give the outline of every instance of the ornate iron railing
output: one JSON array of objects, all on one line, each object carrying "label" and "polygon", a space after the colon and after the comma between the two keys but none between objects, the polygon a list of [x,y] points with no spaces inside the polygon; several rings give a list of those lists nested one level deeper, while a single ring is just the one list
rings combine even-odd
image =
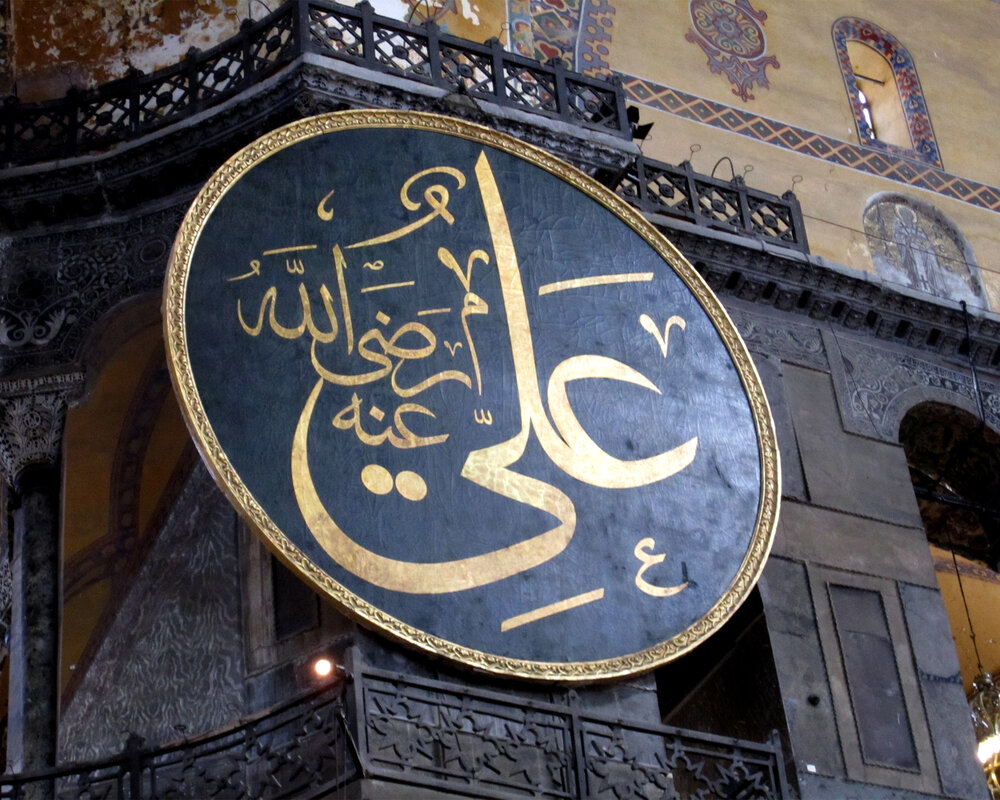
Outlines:
[{"label": "ornate iron railing", "polygon": [[443,34],[434,23],[418,26],[376,15],[367,2],[353,8],[321,0],[293,0],[261,20],[244,22],[236,36],[203,53],[193,48],[180,63],[146,75],[137,71],[92,90],[71,90],[63,99],[24,105],[11,96],[2,105],[2,162],[9,167],[98,151],[111,145],[142,136],[224,101],[267,77],[305,53],[312,52],[506,106],[532,112],[624,138],[630,137],[623,92],[618,82],[593,78],[565,69],[560,62],[546,65],[505,51],[497,38],[481,44]]},{"label": "ornate iron railing", "polygon": [[[149,134],[226,100],[266,78],[305,53],[314,53],[504,106],[538,114],[627,139],[631,134],[620,83],[588,77],[565,69],[559,60],[546,65],[505,51],[497,38],[481,44],[443,34],[435,24],[413,25],[378,16],[367,2],[353,8],[322,0],[293,0],[258,22],[246,21],[236,36],[207,51],[192,49],[180,63],[145,76],[135,70],[124,78],[87,91],[72,90],[62,99],[28,105],[8,97],[2,107],[2,163],[14,166],[94,152]],[[748,189],[740,177],[729,183],[695,173],[687,162],[677,168],[641,157],[618,176],[617,193],[644,211],[678,217],[808,251],[800,211],[791,191],[780,197]]]},{"label": "ornate iron railing", "polygon": [[53,797],[65,800],[162,800],[188,798],[256,800],[334,796],[349,781],[366,778],[440,789],[477,798],[504,800],[521,797],[567,800],[571,798],[632,798],[636,800],[782,800],[788,797],[780,746],[775,735],[768,743],[753,743],[644,723],[627,722],[585,713],[579,706],[534,702],[522,698],[366,668],[351,685],[333,685],[221,732],[146,752],[133,737],[120,757],[99,763],[73,765],[43,774],[0,777],[0,799]]},{"label": "ornate iron railing", "polygon": [[142,740],[131,736],[121,756],[100,763],[74,764],[45,773],[0,776],[0,799],[31,800],[38,797],[68,800],[181,800],[185,798],[240,798],[253,799],[321,797],[357,776],[357,757],[353,757],[343,710],[341,687],[333,686],[299,699],[219,733],[212,734],[151,751],[142,750]]},{"label": "ornate iron railing", "polygon": [[746,234],[792,249],[809,252],[800,205],[794,194],[790,190],[779,196],[748,188],[741,176],[725,181],[694,172],[689,162],[674,166],[640,157],[619,176],[615,192],[646,213],[672,216],[735,233]]}]

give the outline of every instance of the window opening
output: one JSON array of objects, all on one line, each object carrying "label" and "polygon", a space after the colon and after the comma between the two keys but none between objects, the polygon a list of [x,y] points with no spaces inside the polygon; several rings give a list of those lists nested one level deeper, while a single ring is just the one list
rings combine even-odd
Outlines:
[{"label": "window opening", "polygon": [[912,57],[903,45],[891,34],[869,21],[851,17],[842,17],[834,23],[832,32],[835,49],[861,143],[911,158],[915,157],[941,167],[940,155]]},{"label": "window opening", "polygon": [[[878,138],[877,134],[875,130],[869,102],[865,93],[859,87],[858,92],[858,98],[862,115],[868,127],[866,133],[869,134],[868,138],[874,139]],[[855,78],[860,77],[856,75]]]}]

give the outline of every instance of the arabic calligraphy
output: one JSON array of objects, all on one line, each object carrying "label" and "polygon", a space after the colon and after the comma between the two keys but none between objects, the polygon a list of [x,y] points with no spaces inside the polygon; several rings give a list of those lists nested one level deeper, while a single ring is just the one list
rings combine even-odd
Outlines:
[{"label": "arabic calligraphy", "polygon": [[[383,589],[416,594],[450,593],[487,585],[540,566],[562,553],[575,535],[578,512],[566,491],[517,466],[533,440],[553,465],[568,477],[599,489],[629,489],[663,481],[688,467],[699,452],[697,435],[656,454],[633,459],[619,458],[598,445],[574,411],[569,386],[594,380],[620,382],[659,395],[662,390],[642,372],[616,358],[596,353],[568,356],[555,365],[544,382],[535,356],[536,343],[515,243],[493,168],[485,151],[475,160],[471,181],[455,166],[436,166],[416,172],[403,183],[398,196],[402,207],[420,217],[354,243],[333,245],[324,264],[317,244],[271,248],[251,261],[251,271],[227,280],[263,280],[253,314],[245,309],[242,298],[236,301],[236,320],[250,338],[272,334],[285,341],[304,339],[315,380],[298,417],[290,452],[293,491],[304,521],[317,542],[337,563],[355,575]],[[440,415],[434,405],[445,385],[483,397],[492,384],[477,345],[477,319],[489,318],[498,314],[506,328],[513,368],[517,427],[505,438],[468,451],[455,476],[491,494],[544,513],[551,521],[513,544],[459,559],[425,562],[393,558],[369,548],[337,522],[316,488],[310,465],[310,433],[319,399],[327,391],[349,391],[330,420],[331,429],[372,450],[374,459],[360,470],[358,480],[372,496],[388,497],[395,493],[410,502],[421,503],[432,490],[416,470],[389,471],[382,447],[404,451],[442,446],[451,439],[457,421]],[[454,196],[469,184],[475,187],[485,218],[486,239],[463,251],[442,243],[436,250],[436,264],[425,268],[443,270],[454,279],[455,302],[417,310],[408,318],[395,319],[399,311],[374,310],[369,326],[361,323],[378,297],[414,297],[421,279],[397,275],[391,260],[382,257],[377,248],[438,224],[444,230],[455,225]],[[608,285],[652,281],[652,272],[592,274],[540,286],[538,296]],[[634,581],[639,590],[655,597],[671,597],[686,588],[688,582],[665,588],[650,584],[641,576],[667,556],[648,553],[650,538],[634,549],[642,565]],[[578,597],[555,601],[503,624],[506,631],[582,604]],[[686,327],[683,317],[672,315],[661,332],[644,312],[639,324],[651,334],[665,359],[670,329]],[[284,296],[268,259],[277,256],[288,274],[300,277],[294,303]],[[440,338],[431,319],[457,320],[460,340]],[[494,426],[493,408],[474,406],[470,420],[485,430]],[[335,219],[332,189],[316,205],[318,218],[328,223]],[[492,309],[478,285],[498,285],[502,308]],[[578,595],[589,603],[604,597],[602,588]],[[363,282],[367,270],[387,275],[377,284]],[[436,366],[439,340],[451,364]],[[354,269],[346,253],[364,251]]]},{"label": "arabic calligraphy", "polygon": [[628,204],[559,159],[493,130],[438,115],[367,110],[297,120],[244,148],[213,175],[192,204],[174,244],[164,290],[165,338],[181,411],[215,479],[251,527],[312,586],[361,622],[421,649],[503,675],[564,680],[608,678],[655,667],[691,648],[724,623],[758,577],[771,544],[780,490],[773,427],[751,358],[717,298],[685,258]]}]

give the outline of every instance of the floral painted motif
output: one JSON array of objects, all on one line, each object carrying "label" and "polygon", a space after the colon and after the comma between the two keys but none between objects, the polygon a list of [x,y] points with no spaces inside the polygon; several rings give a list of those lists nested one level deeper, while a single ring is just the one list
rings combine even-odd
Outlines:
[{"label": "floral painted motif", "polygon": [[755,10],[748,0],[689,0],[689,11],[693,26],[684,37],[689,41],[699,45],[708,57],[708,65],[713,73],[725,73],[734,86],[733,93],[745,101],[754,99],[751,89],[756,84],[764,88],[770,87],[765,73],[767,67],[779,68],[780,64],[775,57],[766,55],[766,42],[762,23],[768,17],[765,12]]},{"label": "floral painted motif", "polygon": [[[832,30],[834,44],[852,109],[862,140],[870,146],[911,157],[915,156],[939,167],[943,165],[914,63],[908,51],[894,36],[869,21],[851,17],[842,17],[834,23]],[[873,49],[886,59],[893,71],[900,100],[914,150],[902,148],[880,141],[873,136],[870,127],[864,117],[859,100],[857,83],[847,50],[847,41],[858,41]]]},{"label": "floral painted motif", "polygon": [[573,68],[576,45],[580,30],[582,10],[587,0],[508,0],[508,12],[510,25],[512,49],[519,54],[545,62],[555,58],[562,59],[567,67]]}]

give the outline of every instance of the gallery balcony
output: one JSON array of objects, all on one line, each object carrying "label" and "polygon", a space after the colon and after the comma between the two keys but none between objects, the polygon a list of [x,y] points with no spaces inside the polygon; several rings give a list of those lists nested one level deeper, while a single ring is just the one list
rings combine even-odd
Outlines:
[{"label": "gallery balcony", "polygon": [[438,790],[442,796],[467,796],[481,799],[618,797],[651,800],[670,797],[710,800],[780,800],[790,797],[778,735],[760,743],[598,716],[572,704],[547,703],[367,667],[227,729],[155,749],[144,749],[142,741],[130,736],[120,756],[99,763],[74,764],[43,774],[0,777],[0,798],[56,797],[60,800],[202,798],[248,799],[342,797],[347,785],[361,781],[381,786],[384,797],[407,786]]},{"label": "gallery balcony", "polygon": [[[63,98],[29,105],[9,96],[0,110],[0,179],[7,184],[0,222],[15,230],[38,222],[55,223],[68,214],[116,210],[94,207],[97,203],[126,204],[135,199],[128,190],[109,201],[99,192],[77,197],[70,185],[48,203],[34,192],[30,202],[18,203],[20,188],[38,165],[73,167],[82,158],[104,154],[127,143],[150,142],[191,126],[211,127],[208,117],[224,118],[223,108],[267,84],[302,71],[304,66],[329,73],[310,88],[333,95],[324,104],[279,94],[270,99],[274,110],[296,102],[298,114],[351,105],[413,105],[413,94],[449,99],[450,111],[499,129],[525,118],[569,143],[560,155],[601,180],[645,213],[676,218],[808,253],[800,207],[791,191],[779,196],[751,189],[739,177],[727,182],[694,172],[688,163],[672,166],[643,157],[634,145],[622,87],[614,76],[606,80],[566,69],[558,59],[545,64],[508,52],[496,38],[480,43],[446,35],[433,23],[413,25],[376,15],[366,2],[354,8],[320,0],[292,0],[265,18],[245,21],[237,35],[205,52],[192,49],[181,62],[147,75],[134,70],[125,77],[90,90],[72,90]],[[330,76],[356,84],[352,96],[330,84]],[[302,81],[287,81],[288,93],[302,95]],[[158,185],[169,190],[171,181],[159,175]]]}]

